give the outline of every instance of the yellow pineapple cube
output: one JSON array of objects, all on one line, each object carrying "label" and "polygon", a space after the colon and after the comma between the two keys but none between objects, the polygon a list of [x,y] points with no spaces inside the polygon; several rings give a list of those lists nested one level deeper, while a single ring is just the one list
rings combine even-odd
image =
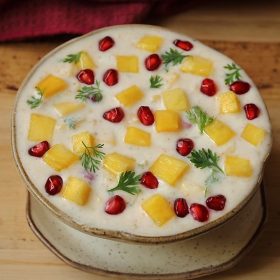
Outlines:
[{"label": "yellow pineapple cube", "polygon": [[178,88],[174,89],[172,89],[164,92],[163,95],[163,101],[166,108],[167,109],[177,111],[185,111],[189,109],[189,107],[190,107],[188,98],[186,94],[182,89]]},{"label": "yellow pineapple cube", "polygon": [[230,91],[229,91],[225,93],[224,93],[219,96],[220,108],[220,112],[224,114],[231,113],[236,113],[240,112],[240,102],[237,96],[234,92]]},{"label": "yellow pineapple cube", "polygon": [[114,153],[108,154],[105,155],[103,162],[104,167],[109,171],[116,175],[126,171],[133,170],[135,167],[135,159],[115,152]]},{"label": "yellow pineapple cube", "polygon": [[188,171],[189,167],[189,166],[186,162],[171,156],[165,154],[161,154],[152,165],[149,170],[157,177],[158,177],[166,182],[171,185],[174,186],[179,179]]},{"label": "yellow pineapple cube", "polygon": [[76,64],[78,68],[82,70],[83,69],[94,69],[96,66],[92,58],[86,51],[82,51],[80,54],[79,60]]},{"label": "yellow pineapple cube", "polygon": [[47,164],[55,170],[57,171],[61,171],[63,169],[67,168],[74,163],[79,160],[79,157],[73,153],[67,148],[62,144],[56,144],[53,146],[44,154],[43,159]]},{"label": "yellow pineapple cube", "polygon": [[230,140],[235,136],[235,132],[228,126],[224,123],[218,120],[214,120],[213,122],[206,126],[205,131],[206,134],[215,142],[217,146],[220,146],[226,143]]},{"label": "yellow pineapple cube", "polygon": [[28,136],[28,140],[33,141],[51,141],[53,136],[54,129],[56,124],[56,120],[55,119],[48,116],[34,113],[32,113],[31,116],[30,120]]},{"label": "yellow pineapple cube", "polygon": [[151,134],[141,129],[134,127],[127,127],[126,134],[124,140],[125,143],[140,146],[150,146],[151,144]]},{"label": "yellow pineapple cube", "polygon": [[62,197],[79,205],[84,205],[87,203],[89,196],[91,192],[91,188],[89,184],[85,181],[76,177],[72,176],[70,176],[67,181],[63,187],[62,192]]},{"label": "yellow pineapple cube", "polygon": [[137,73],[139,72],[139,61],[137,56],[122,56],[118,55],[117,57],[116,55],[117,64],[117,68],[120,72],[124,72]]},{"label": "yellow pineapple cube", "polygon": [[143,202],[142,205],[143,210],[145,211],[157,226],[161,226],[168,222],[170,220],[175,216],[173,209],[170,204],[166,198],[159,194],[155,194]]},{"label": "yellow pineapple cube", "polygon": [[251,144],[255,146],[257,146],[262,143],[265,137],[266,133],[267,132],[263,129],[252,124],[247,124],[243,131],[241,135],[241,137]]},{"label": "yellow pineapple cube", "polygon": [[89,147],[93,147],[94,145],[94,138],[89,132],[85,131],[86,132],[81,132],[72,136],[73,152],[81,156],[85,151],[86,147],[85,146]]},{"label": "yellow pineapple cube", "polygon": [[247,159],[235,156],[226,156],[225,163],[225,171],[226,175],[231,176],[245,177],[249,177],[252,176],[253,172],[253,169],[249,160]]},{"label": "yellow pineapple cube", "polygon": [[155,111],[155,123],[157,132],[171,132],[180,130],[181,124],[180,116],[177,112],[170,110],[159,110]]},{"label": "yellow pineapple cube", "polygon": [[158,51],[161,47],[163,42],[163,38],[158,36],[147,35],[140,38],[140,39],[136,45],[139,48],[150,52],[154,52]]},{"label": "yellow pineapple cube", "polygon": [[53,75],[48,75],[48,76],[41,80],[36,86],[36,88],[42,92],[44,98],[48,98],[53,96],[65,90],[68,86],[67,82],[60,78]]},{"label": "yellow pineapple cube", "polygon": [[188,73],[201,76],[210,76],[213,71],[213,64],[211,60],[198,56],[187,56],[183,61],[180,68],[182,72]]},{"label": "yellow pineapple cube", "polygon": [[140,88],[138,86],[134,85],[120,92],[116,95],[116,97],[120,103],[121,103],[125,106],[128,107],[134,104],[142,99],[144,95]]},{"label": "yellow pineapple cube", "polygon": [[61,116],[66,116],[72,113],[82,110],[85,106],[86,105],[82,103],[66,102],[60,102],[62,103],[58,103],[54,104],[55,109],[56,109]]}]

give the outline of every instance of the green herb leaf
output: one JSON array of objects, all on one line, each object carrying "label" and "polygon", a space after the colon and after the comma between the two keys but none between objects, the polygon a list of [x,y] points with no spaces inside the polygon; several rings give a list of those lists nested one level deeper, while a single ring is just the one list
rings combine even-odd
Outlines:
[{"label": "green herb leaf", "polygon": [[240,72],[241,70],[240,68],[236,66],[237,65],[233,63],[231,64],[227,64],[227,65],[223,67],[231,72],[227,73],[226,72],[225,84],[228,85],[229,85],[238,80],[240,80],[241,76]]},{"label": "green herb leaf", "polygon": [[71,54],[67,55],[63,60],[63,62],[68,63],[78,63],[80,58],[81,52],[77,52],[79,53]]},{"label": "green herb leaf", "polygon": [[170,48],[169,52],[167,51],[162,55],[161,55],[163,62],[165,66],[166,71],[167,70],[170,63],[172,63],[173,66],[178,64],[182,63],[183,59],[187,56],[175,49]]},{"label": "green herb leaf", "polygon": [[80,120],[76,120],[72,117],[67,117],[69,118],[65,118],[64,121],[68,126],[70,129],[76,129],[77,124],[79,121]]},{"label": "green herb leaf", "polygon": [[88,100],[88,99],[92,99],[95,102],[100,102],[103,98],[102,91],[100,88],[100,82],[98,81],[96,81],[96,86],[84,86],[80,89],[79,89],[77,94],[75,97],[75,99],[79,99],[84,102]]},{"label": "green herb leaf", "polygon": [[214,120],[214,118],[207,115],[207,113],[202,110],[201,107],[197,106],[193,106],[188,112],[186,112],[188,120],[193,124],[197,124],[201,134],[202,134],[206,126],[213,122]]},{"label": "green herb leaf", "polygon": [[137,174],[133,171],[128,171],[121,173],[117,186],[107,191],[111,192],[119,190],[121,190],[133,195],[140,193],[141,191],[139,187],[140,175],[135,175]]},{"label": "green herb leaf", "polygon": [[150,88],[159,88],[163,85],[162,82],[163,81],[162,77],[161,77],[158,75],[154,76],[151,76],[150,79]]},{"label": "green herb leaf", "polygon": [[105,153],[99,150],[103,148],[104,144],[99,144],[93,147],[87,146],[86,146],[84,142],[81,143],[85,146],[85,150],[80,159],[81,159],[81,163],[85,170],[92,172],[95,172],[100,169],[99,168],[101,161],[104,158],[105,154]]},{"label": "green herb leaf", "polygon": [[29,105],[31,109],[37,108],[43,101],[43,93],[38,87],[37,89],[37,93],[38,97],[34,96],[31,96],[31,98],[27,100],[27,104]]}]

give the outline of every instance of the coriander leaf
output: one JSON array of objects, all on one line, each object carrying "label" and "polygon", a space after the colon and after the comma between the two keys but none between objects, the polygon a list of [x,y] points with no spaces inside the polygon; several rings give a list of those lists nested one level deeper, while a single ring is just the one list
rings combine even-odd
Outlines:
[{"label": "coriander leaf", "polygon": [[30,96],[32,97],[26,101],[28,105],[29,105],[31,109],[37,108],[43,101],[43,93],[39,88],[35,88],[37,89],[37,93],[38,97],[34,96]]},{"label": "coriander leaf", "polygon": [[241,70],[241,68],[237,67],[236,64],[232,63],[233,64],[227,64],[227,65],[223,67],[231,72],[227,73],[226,72],[225,84],[228,85],[229,85],[238,80],[240,80],[241,76],[240,72]]},{"label": "coriander leaf", "polygon": [[100,88],[100,82],[98,81],[96,81],[96,86],[84,86],[80,89],[79,89],[77,94],[75,97],[75,99],[79,99],[84,102],[90,99],[94,102],[100,102],[103,98],[102,91]]},{"label": "coriander leaf", "polygon": [[63,60],[63,62],[68,63],[78,63],[81,55],[81,52],[77,52],[79,53],[71,54],[67,55]]},{"label": "coriander leaf", "polygon": [[95,172],[98,170],[99,170],[99,166],[101,162],[105,155],[105,153],[99,150],[103,148],[104,144],[98,144],[95,146],[94,147],[86,146],[84,142],[82,142],[82,143],[85,148],[85,150],[80,159],[82,165],[86,171]]},{"label": "coriander leaf", "polygon": [[135,175],[137,174],[133,171],[128,171],[121,173],[117,186],[107,191],[111,192],[119,190],[121,190],[133,195],[140,193],[141,191],[139,187],[140,179],[141,175]]},{"label": "coriander leaf", "polygon": [[175,49],[170,48],[170,50],[165,52],[165,53],[161,55],[161,57],[165,66],[166,71],[167,70],[170,63],[174,66],[178,64],[182,63],[183,59],[187,56]]},{"label": "coriander leaf", "polygon": [[197,124],[201,134],[202,134],[206,126],[213,122],[214,120],[214,118],[207,115],[207,113],[202,110],[201,107],[197,106],[193,106],[188,112],[186,112],[188,120],[193,124]]},{"label": "coriander leaf", "polygon": [[163,85],[162,82],[163,81],[162,77],[161,77],[158,75],[154,76],[151,76],[150,79],[150,88],[159,88]]}]

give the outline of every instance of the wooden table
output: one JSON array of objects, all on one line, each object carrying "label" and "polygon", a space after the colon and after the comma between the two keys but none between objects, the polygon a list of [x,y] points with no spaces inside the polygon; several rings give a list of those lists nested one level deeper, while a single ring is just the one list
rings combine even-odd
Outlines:
[{"label": "wooden table", "polygon": [[[233,269],[206,279],[237,279],[241,280],[250,279],[280,279],[280,183],[280,174],[279,170],[280,162],[280,115],[280,4],[275,1],[264,4],[242,4],[242,0],[235,8],[236,0],[226,4],[212,1],[207,5],[197,7],[185,12],[160,21],[155,23],[190,35],[213,47],[231,57],[244,68],[257,84],[267,105],[271,118],[274,134],[274,142],[272,155],[267,165],[266,172],[267,194],[269,217],[263,233],[253,250]],[[17,171],[12,156],[10,142],[10,118],[17,89],[27,73],[36,62],[45,54],[62,42],[60,41],[50,41],[46,42],[16,43],[0,44],[0,94],[1,98],[0,107],[0,180],[1,184],[0,205],[0,280],[14,279],[67,280],[105,279],[105,278],[88,274],[67,266],[50,252],[41,244],[28,227],[25,217],[25,208],[26,192],[24,184]]]}]

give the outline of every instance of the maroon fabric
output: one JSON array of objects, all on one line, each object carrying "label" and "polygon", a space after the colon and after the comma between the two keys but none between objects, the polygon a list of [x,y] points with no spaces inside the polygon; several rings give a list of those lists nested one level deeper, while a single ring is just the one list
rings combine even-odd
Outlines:
[{"label": "maroon fabric", "polygon": [[74,35],[83,34],[101,27],[119,24],[138,23],[142,22],[148,17],[153,19],[162,16],[166,16],[186,7],[189,1],[171,0],[123,1],[113,0],[109,1],[103,0],[75,0],[71,1],[63,0],[0,0],[0,41],[4,41],[19,40],[31,38],[57,35],[62,34],[72,34]]}]

